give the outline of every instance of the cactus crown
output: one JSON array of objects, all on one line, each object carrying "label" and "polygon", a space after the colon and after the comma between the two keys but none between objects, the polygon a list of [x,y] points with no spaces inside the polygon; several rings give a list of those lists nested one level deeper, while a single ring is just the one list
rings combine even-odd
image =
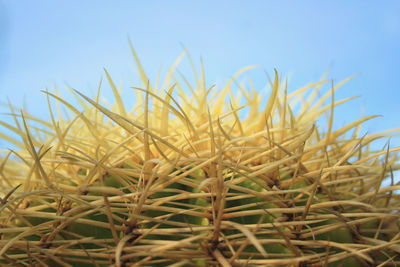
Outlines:
[{"label": "cactus crown", "polygon": [[[110,106],[99,103],[99,95],[92,99],[77,91],[71,91],[79,99],[81,107],[74,107],[57,94],[46,92],[51,121],[43,121],[25,112],[18,112],[10,106],[15,125],[0,123],[21,138],[2,136],[17,147],[2,158],[0,164],[0,188],[3,194],[0,209],[0,260],[3,265],[22,266],[32,264],[42,266],[272,266],[358,266],[395,264],[400,251],[399,238],[399,186],[392,174],[398,167],[397,147],[375,152],[370,149],[371,142],[394,131],[360,136],[360,124],[376,116],[363,117],[338,129],[333,129],[334,107],[353,99],[335,100],[334,93],[345,81],[331,86],[331,90],[317,98],[322,86],[329,83],[324,79],[287,94],[287,82],[282,82],[277,72],[270,82],[271,91],[265,106],[261,106],[262,96],[253,88],[249,90],[239,85],[238,97],[234,96],[232,87],[237,76],[249,68],[244,68],[219,90],[206,86],[203,67],[199,75],[194,71],[194,85],[184,77],[176,78],[174,70],[180,58],[168,73],[162,86],[149,82],[132,47],[144,88],[134,88],[138,100],[129,112],[107,70],[105,74],[117,101]],[[58,111],[63,104],[69,111],[69,116],[54,112],[50,98],[56,99]],[[319,127],[315,122],[323,115],[327,116],[327,127]],[[247,117],[239,112],[245,107],[248,112]],[[295,112],[292,108],[300,102],[300,108]],[[388,176],[390,183],[382,183]]]}]

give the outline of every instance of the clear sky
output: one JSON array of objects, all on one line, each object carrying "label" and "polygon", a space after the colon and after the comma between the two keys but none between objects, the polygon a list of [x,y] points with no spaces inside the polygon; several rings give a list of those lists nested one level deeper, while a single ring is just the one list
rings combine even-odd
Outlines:
[{"label": "clear sky", "polygon": [[[104,76],[103,67],[107,68],[115,81],[123,84],[124,90],[128,90],[135,78],[133,61],[127,39],[129,35],[147,72],[153,78],[161,65],[166,70],[183,51],[182,44],[187,47],[197,63],[203,58],[209,83],[228,80],[238,69],[248,65],[259,64],[259,68],[250,72],[261,91],[267,81],[264,71],[272,75],[275,67],[283,75],[289,77],[289,90],[293,91],[307,83],[319,80],[326,70],[330,69],[328,77],[337,82],[353,74],[360,74],[338,91],[337,98],[361,95],[358,99],[337,109],[336,124],[341,125],[359,117],[364,109],[365,115],[380,114],[385,116],[365,125],[364,131],[375,132],[386,129],[400,127],[399,111],[400,91],[399,79],[400,75],[400,1],[258,1],[254,0],[242,1],[102,1],[8,0],[0,1],[0,102],[7,102],[7,96],[15,106],[22,106],[25,100],[29,111],[44,118],[47,107],[45,95],[39,91],[47,88],[51,91],[55,84],[70,99],[70,94],[64,90],[66,84],[90,95],[94,94],[100,77]],[[7,148],[8,144],[0,140],[0,148]],[[400,145],[399,139],[394,139],[395,145]],[[8,110],[4,107],[0,107],[1,113]],[[105,93],[105,97],[111,97],[111,93]],[[3,114],[0,119],[8,120]]]}]

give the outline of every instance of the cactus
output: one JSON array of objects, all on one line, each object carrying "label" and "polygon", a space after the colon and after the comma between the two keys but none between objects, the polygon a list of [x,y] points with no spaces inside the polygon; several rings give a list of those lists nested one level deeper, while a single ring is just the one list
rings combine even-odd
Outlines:
[{"label": "cactus", "polygon": [[[135,88],[137,100],[132,110],[128,112],[125,105],[133,100],[123,99],[106,70],[106,76],[117,101],[111,107],[99,102],[99,94],[93,99],[76,90],[71,92],[79,99],[81,107],[75,107],[57,94],[45,91],[51,120],[43,121],[28,113],[10,106],[14,124],[0,123],[20,137],[1,135],[18,148],[5,153],[0,160],[0,186],[2,194],[0,210],[0,261],[3,266],[378,266],[399,264],[399,185],[394,176],[399,167],[397,153],[400,149],[387,147],[379,151],[373,151],[370,145],[375,140],[392,134],[395,130],[359,136],[361,123],[377,116],[367,116],[337,129],[333,127],[334,110],[339,105],[353,99],[335,100],[334,93],[343,83],[332,85],[329,91],[317,99],[317,95],[328,81],[323,80],[287,94],[287,85],[276,72],[270,83],[271,92],[265,106],[261,104],[263,97],[254,89],[245,89],[241,84],[236,97],[233,88],[235,80],[246,68],[240,71],[220,91],[206,85],[203,67],[199,76],[194,70],[194,85],[183,76],[175,77],[176,62],[168,73],[162,86],[149,82],[132,47],[143,86]],[[54,102],[69,109],[67,115],[53,112]],[[304,103],[295,110],[296,103]]]}]

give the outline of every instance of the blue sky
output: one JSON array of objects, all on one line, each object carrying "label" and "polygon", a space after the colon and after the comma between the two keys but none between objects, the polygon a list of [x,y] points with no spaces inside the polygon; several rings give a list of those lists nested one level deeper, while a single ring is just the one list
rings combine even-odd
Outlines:
[{"label": "blue sky", "polygon": [[[166,71],[183,50],[181,43],[186,46],[197,63],[203,58],[209,83],[226,81],[240,68],[258,63],[259,68],[250,72],[261,91],[267,81],[264,71],[272,75],[274,67],[282,74],[289,77],[289,91],[318,80],[329,67],[329,78],[337,82],[353,74],[360,74],[337,93],[337,99],[361,94],[359,99],[338,108],[335,119],[338,126],[358,118],[364,109],[365,115],[380,114],[384,116],[365,125],[364,131],[374,132],[400,126],[398,103],[400,98],[400,86],[398,81],[400,56],[400,1],[176,1],[87,1],[0,0],[0,102],[5,103],[8,97],[15,106],[22,106],[25,100],[29,111],[44,118],[47,107],[45,95],[39,91],[47,88],[51,91],[54,85],[70,100],[70,94],[64,90],[66,84],[90,95],[94,94],[100,77],[104,76],[103,67],[107,68],[116,83],[121,83],[127,92],[135,78],[135,69],[127,39],[129,35],[148,75],[154,78],[160,66]],[[7,148],[8,144],[0,140],[0,148]],[[400,145],[399,139],[393,139],[392,144]],[[106,99],[113,94],[103,91]],[[1,113],[8,110],[4,107],[0,107]],[[2,120],[7,120],[6,116],[0,115]]]}]

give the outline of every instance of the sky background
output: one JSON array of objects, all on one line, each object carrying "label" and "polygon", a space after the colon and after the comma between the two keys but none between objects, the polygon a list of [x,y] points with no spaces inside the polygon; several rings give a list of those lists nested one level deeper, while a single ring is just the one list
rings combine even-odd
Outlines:
[{"label": "sky background", "polygon": [[[72,96],[64,89],[66,84],[91,96],[95,94],[100,77],[104,76],[103,66],[107,69],[117,84],[121,83],[126,92],[135,80],[135,67],[127,39],[129,35],[148,75],[154,78],[161,65],[165,72],[183,51],[182,44],[187,47],[197,66],[202,58],[205,66],[208,85],[228,80],[234,73],[243,67],[255,64],[261,66],[249,72],[260,91],[267,82],[265,71],[272,76],[274,67],[284,76],[289,77],[289,92],[319,79],[329,69],[328,78],[338,82],[353,74],[360,74],[348,83],[335,95],[337,99],[360,95],[358,99],[339,107],[335,114],[336,125],[340,126],[358,118],[365,109],[364,115],[380,114],[384,116],[364,125],[363,132],[371,132],[400,127],[399,111],[400,91],[399,79],[400,75],[400,1],[184,1],[88,1],[0,0],[0,103],[7,103],[7,98],[16,106],[21,107],[25,101],[29,112],[46,119],[47,104],[45,95],[39,90],[52,90],[55,84],[67,100],[73,100]],[[111,90],[103,89],[103,97],[112,99]],[[5,141],[0,140],[0,149],[11,147]],[[179,69],[185,73],[191,74],[184,63]],[[399,138],[394,138],[391,145],[400,145]],[[9,117],[0,114],[0,120],[10,121]],[[1,105],[0,112],[7,112],[7,108]]]}]

